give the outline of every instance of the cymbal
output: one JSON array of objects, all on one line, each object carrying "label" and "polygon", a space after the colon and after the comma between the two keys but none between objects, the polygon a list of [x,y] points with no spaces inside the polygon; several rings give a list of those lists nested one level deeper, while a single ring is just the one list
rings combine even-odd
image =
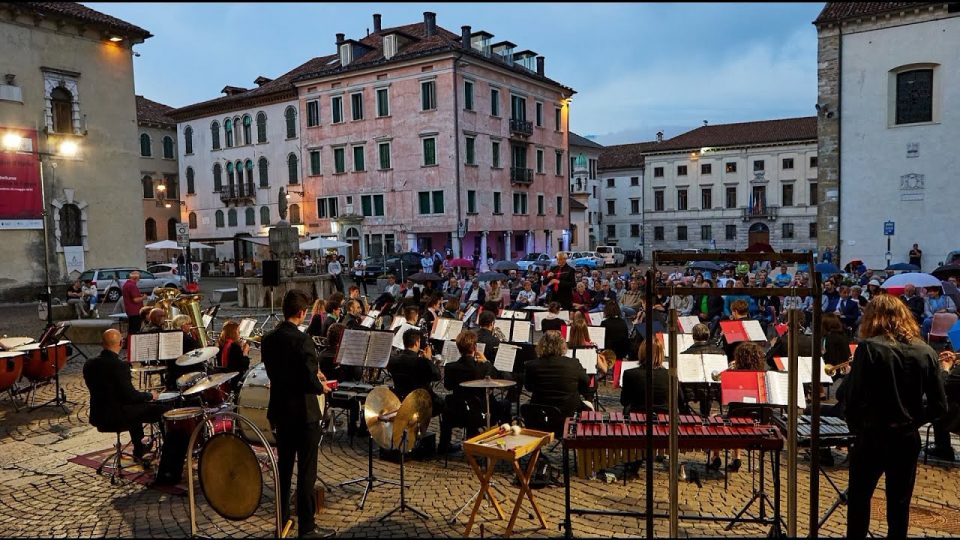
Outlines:
[{"label": "cymbal", "polygon": [[516,385],[516,381],[503,379],[496,379],[487,378],[483,379],[461,382],[460,387],[479,388],[502,388],[511,387]]},{"label": "cymbal", "polygon": [[425,432],[430,421],[432,412],[432,400],[430,394],[425,390],[421,388],[410,393],[401,404],[393,424],[393,447],[400,450],[404,432],[406,432],[406,450],[408,451],[412,449],[417,438],[421,433]]},{"label": "cymbal", "polygon": [[182,355],[176,359],[176,365],[185,367],[205,362],[215,358],[219,351],[219,347],[202,347],[189,352]]},{"label": "cymbal", "polygon": [[378,445],[383,448],[392,448],[393,423],[382,419],[381,416],[392,413],[396,414],[401,406],[400,399],[386,386],[378,386],[371,391],[366,398],[363,412],[366,425],[371,436]]},{"label": "cymbal", "polygon": [[217,387],[230,380],[238,376],[240,372],[226,372],[224,373],[218,373],[204,377],[198,381],[195,385],[184,391],[182,395],[186,396],[196,394],[205,391],[205,390]]},{"label": "cymbal", "polygon": [[232,433],[219,433],[210,438],[202,447],[198,464],[198,474],[203,494],[210,505],[219,515],[232,520],[243,520],[254,514],[260,505],[263,488],[262,474],[259,462],[252,448],[238,436]]}]

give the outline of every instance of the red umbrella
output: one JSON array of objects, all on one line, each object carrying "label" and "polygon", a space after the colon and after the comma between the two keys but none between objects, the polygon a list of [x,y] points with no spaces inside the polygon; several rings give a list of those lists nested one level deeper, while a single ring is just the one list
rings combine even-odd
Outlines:
[{"label": "red umbrella", "polygon": [[468,268],[473,268],[474,264],[472,260],[470,260],[463,258],[456,258],[451,260],[449,264],[451,267]]}]

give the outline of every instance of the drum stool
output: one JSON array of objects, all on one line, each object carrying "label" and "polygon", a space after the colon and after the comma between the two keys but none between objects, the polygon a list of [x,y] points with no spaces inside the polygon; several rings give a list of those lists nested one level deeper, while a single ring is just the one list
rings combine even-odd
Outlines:
[{"label": "drum stool", "polygon": [[125,480],[122,475],[123,470],[132,466],[132,465],[123,466],[122,462],[122,458],[127,457],[134,459],[133,454],[122,450],[126,447],[121,443],[120,434],[128,430],[124,428],[117,430],[97,427],[97,431],[103,433],[114,433],[116,436],[116,442],[114,445],[114,450],[100,465],[96,471],[98,475],[102,473],[104,468],[107,467],[111,469],[110,480],[111,484],[115,485]]}]

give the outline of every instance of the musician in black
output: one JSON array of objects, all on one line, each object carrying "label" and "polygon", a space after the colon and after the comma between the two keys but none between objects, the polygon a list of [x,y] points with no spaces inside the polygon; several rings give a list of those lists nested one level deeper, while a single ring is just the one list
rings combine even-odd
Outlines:
[{"label": "musician in black", "polygon": [[548,284],[552,293],[552,300],[557,302],[561,305],[562,309],[569,310],[573,309],[572,302],[573,291],[576,284],[575,269],[571,266],[567,264],[567,257],[565,252],[559,252],[557,258],[557,266],[550,270],[554,277]]},{"label": "musician in black", "polygon": [[872,298],[865,311],[859,330],[860,339],[846,382],[848,387],[846,417],[850,429],[856,438],[850,453],[847,538],[865,538],[870,520],[870,501],[881,475],[886,475],[888,537],[905,539],[908,530],[910,501],[915,481],[920,444],[919,427],[940,417],[946,410],[946,399],[936,353],[921,339],[919,326],[906,305],[898,297],[883,294]]},{"label": "musician in black", "polygon": [[428,330],[432,330],[434,322],[436,319],[440,318],[441,303],[442,297],[439,293],[432,293],[426,297],[426,308],[423,312],[420,326]]},{"label": "musician in black", "polygon": [[323,337],[323,323],[326,317],[325,304],[324,299],[317,299],[315,302],[311,311],[311,317],[309,325],[305,332],[307,334],[313,337]]},{"label": "musician in black", "polygon": [[[432,403],[432,416],[442,415],[446,409],[444,399],[436,394],[433,389],[432,382],[441,380],[441,372],[433,360],[432,349],[425,339],[422,331],[417,329],[408,329],[403,335],[404,350],[395,352],[390,358],[387,368],[394,382],[394,392],[401,401],[416,389],[424,389],[430,394]],[[438,453],[447,453],[459,450],[459,445],[451,447],[452,427],[452,421],[444,414],[440,422],[440,436],[438,448]],[[426,346],[421,350],[421,342],[425,342]]]},{"label": "musician in black", "polygon": [[326,314],[321,325],[320,335],[326,335],[329,326],[340,321],[342,316],[343,298],[343,293],[335,292],[327,299],[325,307]]},{"label": "musician in black", "polygon": [[[481,407],[485,406],[485,390],[481,388],[468,388],[460,386],[463,382],[487,378],[499,378],[500,374],[491,361],[482,353],[477,350],[477,336],[473,331],[465,330],[460,333],[456,339],[457,348],[461,356],[456,362],[446,364],[444,368],[444,387],[453,393],[447,397],[447,405],[453,400],[461,401],[473,399],[474,404]],[[491,397],[490,404],[491,418],[491,424],[498,424],[509,419],[510,402],[506,400],[501,400]],[[476,433],[478,429],[484,427],[483,422],[477,422],[476,418],[456,417],[452,419],[454,426],[466,426],[470,434]]]},{"label": "musician in black", "polygon": [[653,338],[653,359],[648,359],[646,343],[641,344],[637,353],[640,363],[639,367],[624,371],[621,375],[621,394],[620,401],[624,408],[624,414],[628,415],[632,412],[646,412],[646,386],[647,370],[653,368],[653,383],[652,412],[659,413],[668,413],[669,371],[663,367],[664,357],[664,350],[662,342],[657,338]]},{"label": "musician in black", "polygon": [[589,377],[578,360],[565,356],[567,349],[564,339],[558,332],[551,331],[544,334],[539,341],[536,348],[537,358],[525,363],[524,387],[532,393],[530,403],[540,405],[556,407],[564,418],[572,416],[578,411],[587,408],[582,398],[590,395]]},{"label": "musician in black", "polygon": [[[183,348],[182,352],[185,354],[200,347],[198,340],[194,338],[195,332],[206,331],[202,329],[195,328],[191,318],[186,315],[179,315],[173,319],[174,327],[179,328],[183,333]],[[174,362],[170,362],[166,374],[165,388],[169,391],[177,391],[177,386],[176,382],[179,377],[187,373],[204,371],[204,364],[200,363],[189,366],[179,366]]]},{"label": "musician in black", "polygon": [[342,323],[347,329],[366,330],[368,329],[361,324],[363,317],[362,307],[359,301],[352,299],[345,302],[346,313],[343,317]]},{"label": "musician in black", "polygon": [[[680,411],[686,414],[690,413],[689,401],[698,401],[700,414],[703,418],[710,416],[712,409],[712,401],[716,398],[719,402],[719,386],[702,383],[680,383]],[[724,351],[710,343],[710,330],[708,325],[701,323],[694,326],[691,332],[694,344],[680,354],[691,354],[695,355],[710,354],[725,355]]]},{"label": "musician in black", "polygon": [[300,537],[320,536],[328,532],[315,529],[316,497],[314,487],[317,477],[318,444],[320,440],[322,415],[317,396],[329,392],[319,366],[316,349],[312,339],[298,329],[310,305],[310,298],[300,290],[291,290],[283,298],[284,321],[262,339],[262,358],[271,383],[267,416],[276,433],[282,519],[285,523],[289,518],[289,501],[294,462],[298,461],[297,474],[297,497],[298,531]]},{"label": "musician in black", "polygon": [[622,317],[620,307],[616,301],[610,301],[605,304],[604,309],[604,319],[599,326],[605,328],[605,342],[606,348],[613,350],[617,359],[626,359],[630,353],[630,341],[629,332],[626,321]]},{"label": "musician in black", "polygon": [[484,355],[488,358],[495,360],[501,341],[494,333],[494,325],[496,317],[494,312],[484,311],[479,315],[478,320],[479,327],[476,331],[478,343],[484,344]]},{"label": "musician in black", "polygon": [[540,330],[544,333],[551,330],[559,332],[566,324],[563,319],[558,316],[561,310],[561,305],[557,302],[551,302],[548,306],[548,314],[541,322],[541,326]]}]

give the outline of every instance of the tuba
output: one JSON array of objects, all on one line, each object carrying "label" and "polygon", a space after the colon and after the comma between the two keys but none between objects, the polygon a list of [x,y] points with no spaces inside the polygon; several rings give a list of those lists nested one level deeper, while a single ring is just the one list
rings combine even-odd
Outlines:
[{"label": "tuba", "polygon": [[180,296],[180,291],[174,287],[158,287],[153,290],[153,294],[157,299],[154,305],[158,308],[163,309],[165,313],[165,319],[170,322],[175,316],[173,309],[176,298]]},{"label": "tuba", "polygon": [[199,294],[192,294],[190,295],[180,295],[177,299],[173,301],[173,305],[182,312],[189,315],[194,326],[197,330],[197,337],[201,347],[207,347],[209,344],[208,334],[205,330],[201,313],[200,304],[203,296]]}]

